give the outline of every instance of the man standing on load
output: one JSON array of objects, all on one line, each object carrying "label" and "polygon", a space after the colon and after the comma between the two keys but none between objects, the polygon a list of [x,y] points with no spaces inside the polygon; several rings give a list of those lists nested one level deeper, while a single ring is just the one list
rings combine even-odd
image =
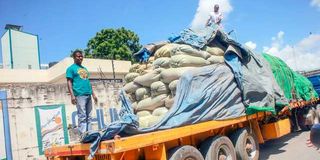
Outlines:
[{"label": "man standing on load", "polygon": [[220,5],[216,4],[214,6],[214,12],[210,12],[209,16],[210,14],[210,16],[206,23],[206,26],[212,26],[213,24],[218,25],[216,26],[220,29],[222,29],[222,27],[221,22],[223,18],[222,14],[219,10],[219,6]]},{"label": "man standing on load", "polygon": [[74,60],[74,64],[73,64],[67,68],[66,72],[67,84],[71,97],[71,103],[77,107],[78,125],[78,130],[80,134],[80,136],[85,132],[91,130],[92,115],[91,114],[92,108],[92,104],[91,95],[94,100],[95,103],[97,103],[97,98],[94,93],[92,89],[92,87],[89,80],[89,73],[87,69],[83,66],[81,65],[83,60],[83,55],[82,51],[78,50],[75,50],[72,55]]}]

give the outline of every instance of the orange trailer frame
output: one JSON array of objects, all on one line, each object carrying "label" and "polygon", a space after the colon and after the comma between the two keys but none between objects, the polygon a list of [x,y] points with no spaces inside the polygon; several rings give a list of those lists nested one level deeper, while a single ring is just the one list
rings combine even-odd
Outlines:
[{"label": "orange trailer frame", "polygon": [[[176,128],[164,130],[124,137],[115,137],[115,139],[101,142],[98,150],[94,158],[96,160],[131,160],[145,158],[143,159],[163,160],[167,160],[167,151],[173,147],[186,145],[197,146],[209,137],[220,135],[228,135],[238,129],[246,127],[250,129],[250,132],[254,132],[259,143],[264,143],[265,140],[274,139],[290,133],[290,122],[288,118],[285,118],[273,123],[267,123],[263,120],[272,114],[268,112],[262,112],[254,114],[243,116],[237,118],[225,120],[214,120],[191,125],[184,126]],[[45,150],[45,155],[48,160],[66,160],[80,158],[87,159],[90,152],[90,144],[67,144],[69,145],[55,146]],[[284,108],[281,112],[282,115],[288,113],[289,108],[295,108],[317,103],[319,99],[314,99],[310,101],[302,101],[290,103],[290,106]]]}]

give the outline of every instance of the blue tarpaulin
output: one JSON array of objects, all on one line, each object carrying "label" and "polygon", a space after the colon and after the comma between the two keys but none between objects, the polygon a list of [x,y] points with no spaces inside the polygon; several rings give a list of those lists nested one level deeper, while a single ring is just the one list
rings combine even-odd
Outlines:
[{"label": "blue tarpaulin", "polygon": [[[282,101],[283,104],[287,103],[283,93],[275,81],[269,65],[261,56],[255,54],[251,51],[243,47],[238,43],[233,40],[228,38],[223,32],[206,28],[201,31],[193,32],[189,35],[185,35],[192,30],[187,30],[174,42],[188,44],[202,49],[205,45],[210,46],[213,40],[218,41],[227,49],[225,53],[225,60],[226,64],[214,64],[189,70],[182,75],[177,86],[176,94],[173,106],[160,122],[148,128],[139,128],[138,121],[132,110],[131,103],[125,96],[124,91],[120,92],[120,98],[122,103],[122,107],[119,121],[112,123],[100,132],[93,132],[86,135],[83,140],[84,143],[91,143],[91,158],[97,150],[99,142],[102,140],[112,139],[115,135],[131,135],[173,128],[202,122],[212,120],[220,120],[238,117],[244,115],[246,110],[248,114],[260,111],[274,111],[274,104],[278,101]],[[202,33],[196,37],[196,33]]]},{"label": "blue tarpaulin", "polygon": [[162,120],[154,126],[147,128],[138,128],[137,119],[133,112],[130,100],[126,98],[123,91],[121,92],[120,97],[122,103],[122,107],[120,117],[120,121],[111,124],[98,135],[96,131],[85,136],[83,142],[88,142],[92,143],[91,148],[91,154],[96,152],[99,142],[102,140],[112,139],[115,135],[119,135],[123,134],[128,135],[151,132],[153,131],[173,128],[181,126],[188,125],[211,120],[218,120],[238,117],[245,114],[245,108],[242,102],[240,90],[238,88],[230,68],[223,64],[216,64],[193,69],[188,71],[183,74],[178,85],[173,106]]}]

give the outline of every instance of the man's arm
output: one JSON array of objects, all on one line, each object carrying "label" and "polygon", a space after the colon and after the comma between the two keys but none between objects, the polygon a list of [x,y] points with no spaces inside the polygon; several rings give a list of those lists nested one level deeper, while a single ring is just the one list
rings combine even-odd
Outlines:
[{"label": "man's arm", "polygon": [[210,22],[211,17],[210,15],[206,23],[206,26],[209,26],[209,22]]},{"label": "man's arm", "polygon": [[94,95],[93,89],[91,84],[92,96],[93,99],[95,104],[97,104],[98,103],[98,99],[96,95],[95,93]]},{"label": "man's arm", "polygon": [[94,100],[95,104],[97,104],[98,100],[93,90],[92,85],[91,86],[92,92],[92,96]]},{"label": "man's arm", "polygon": [[71,96],[71,103],[74,105],[76,105],[77,101],[76,103],[76,98],[75,98],[72,87],[72,79],[71,78],[67,78],[67,82],[68,90]]}]

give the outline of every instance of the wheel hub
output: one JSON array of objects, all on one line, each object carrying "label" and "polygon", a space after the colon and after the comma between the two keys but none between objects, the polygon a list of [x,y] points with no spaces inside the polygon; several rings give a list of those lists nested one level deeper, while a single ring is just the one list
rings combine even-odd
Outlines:
[{"label": "wheel hub", "polygon": [[253,138],[254,137],[248,136],[250,137],[247,137],[245,148],[246,151],[248,155],[249,160],[255,159],[254,158],[256,155],[256,147],[255,142]]},{"label": "wheel hub", "polygon": [[229,148],[227,147],[229,146],[223,145],[222,145],[219,150],[218,155],[218,160],[231,160],[232,158],[230,152],[231,152]]}]

